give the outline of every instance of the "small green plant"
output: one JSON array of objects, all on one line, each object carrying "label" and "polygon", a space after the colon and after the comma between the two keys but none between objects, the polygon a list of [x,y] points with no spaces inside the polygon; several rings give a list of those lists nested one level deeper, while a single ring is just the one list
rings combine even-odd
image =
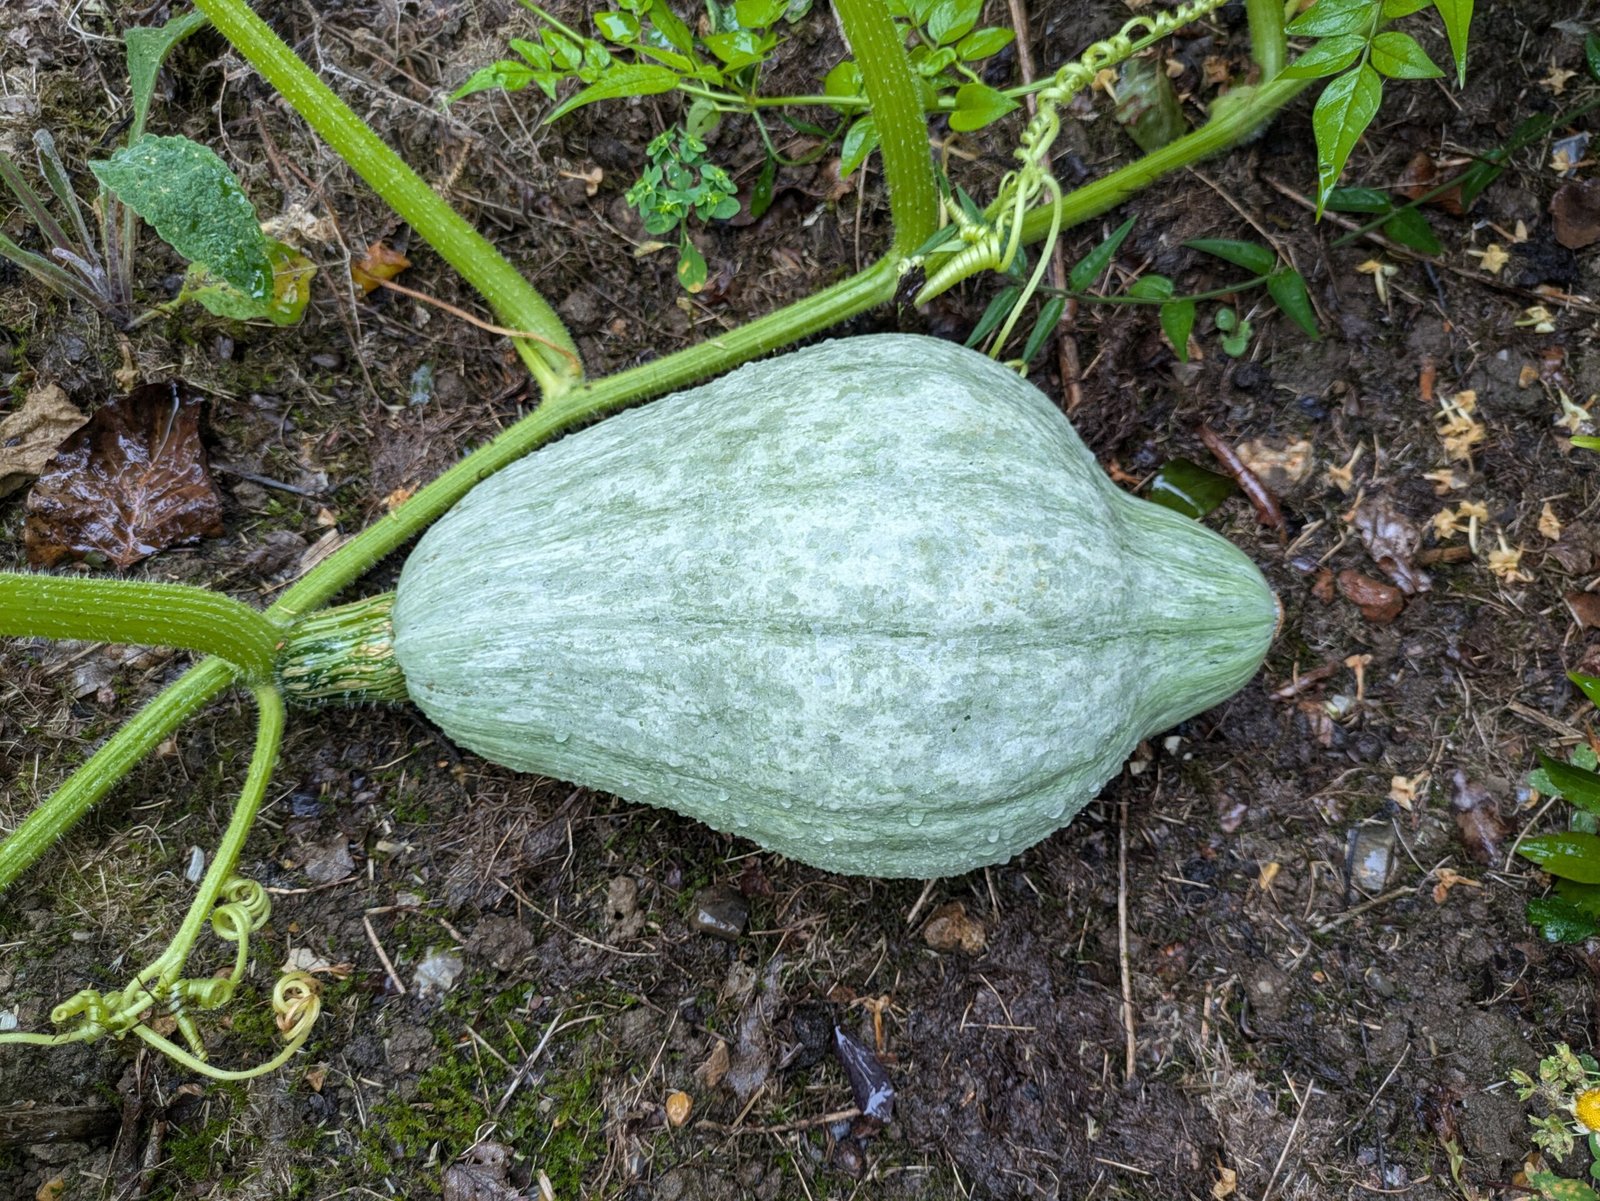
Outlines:
[{"label": "small green plant", "polygon": [[692,294],[702,290],[707,276],[707,262],[689,238],[688,223],[691,217],[703,222],[732,217],[739,207],[734,184],[724,169],[706,160],[706,144],[681,127],[673,127],[656,136],[647,147],[648,164],[625,198],[638,212],[648,234],[676,236],[679,254],[676,273],[680,285]]},{"label": "small green plant", "polygon": [[[1516,851],[1555,878],[1554,894],[1529,901],[1526,911],[1528,919],[1549,941],[1578,942],[1600,933],[1600,771],[1600,759],[1589,745],[1579,744],[1565,763],[1544,752],[1539,752],[1540,767],[1528,775],[1529,786],[1546,795],[1567,800],[1571,805],[1567,830],[1522,839]],[[1591,700],[1600,703],[1600,678],[1572,672],[1568,676]]]},{"label": "small green plant", "polygon": [[1444,75],[1412,35],[1389,27],[1391,22],[1433,7],[1445,25],[1460,84],[1464,84],[1473,0],[1320,0],[1311,8],[1288,24],[1287,34],[1314,39],[1310,47],[1283,71],[1288,78],[1328,79],[1313,111],[1313,126],[1318,152],[1318,212],[1319,217],[1353,150],[1376,115],[1381,104],[1385,79],[1433,79]]},{"label": "small green plant", "polygon": [[[1579,1139],[1586,1142],[1592,1161],[1587,1172],[1591,1179],[1600,1181],[1600,1080],[1600,1063],[1588,1054],[1576,1054],[1565,1044],[1559,1044],[1553,1053],[1540,1061],[1537,1080],[1518,1069],[1507,1073],[1521,1101],[1541,1099],[1548,1111],[1543,1117],[1529,1117],[1534,1145],[1555,1159],[1564,1160],[1573,1154]],[[1542,1169],[1528,1174],[1528,1183],[1549,1201],[1600,1201],[1600,1196],[1587,1184]]]},{"label": "small green plant", "polygon": [[[38,170],[69,220],[70,229],[58,221],[11,160],[0,154],[0,180],[26,210],[47,249],[45,255],[34,254],[0,233],[0,253],[62,295],[84,301],[128,326],[192,299],[216,314],[240,319],[267,318],[280,325],[298,322],[308,298],[311,263],[291,248],[266,237],[236,176],[212,150],[187,138],[146,136],[144,130],[160,66],[173,49],[206,22],[203,13],[192,12],[157,27],[133,27],[124,35],[133,113],[127,143],[106,159],[88,164],[103,189],[89,220],[48,130],[34,135]],[[135,213],[191,265],[178,298],[135,320],[131,284]]]}]

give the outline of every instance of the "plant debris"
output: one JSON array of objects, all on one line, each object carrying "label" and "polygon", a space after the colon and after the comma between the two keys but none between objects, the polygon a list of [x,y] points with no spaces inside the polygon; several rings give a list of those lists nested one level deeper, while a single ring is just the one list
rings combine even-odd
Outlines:
[{"label": "plant debris", "polygon": [[952,901],[934,910],[923,932],[923,938],[927,945],[935,951],[948,952],[959,950],[969,955],[979,954],[985,946],[986,934],[982,923],[968,915],[962,901]]},{"label": "plant debris", "polygon": [[88,420],[67,398],[58,385],[50,384],[35,389],[27,394],[20,407],[0,420],[0,497],[6,496],[38,476],[62,442]]},{"label": "plant debris", "polygon": [[163,549],[223,534],[221,499],[209,473],[200,433],[202,401],[177,379],[142,386],[101,406],[81,428],[67,438],[47,463],[27,499],[26,546],[31,566],[48,568],[69,560],[99,559],[124,569]]},{"label": "plant debris", "polygon": [[1427,591],[1431,585],[1428,576],[1416,568],[1413,561],[1421,541],[1420,531],[1385,498],[1369,498],[1356,508],[1351,521],[1372,559],[1405,594],[1412,595]]},{"label": "plant debris", "polygon": [[836,1026],[834,1032],[834,1045],[836,1054],[843,1065],[850,1082],[857,1107],[865,1118],[884,1124],[892,1120],[895,1091],[887,1070],[877,1056],[840,1026]]},{"label": "plant debris", "polygon": [[1563,247],[1574,250],[1585,248],[1600,240],[1600,180],[1568,182],[1558,189],[1551,201],[1550,208],[1553,219],[1555,238]]}]

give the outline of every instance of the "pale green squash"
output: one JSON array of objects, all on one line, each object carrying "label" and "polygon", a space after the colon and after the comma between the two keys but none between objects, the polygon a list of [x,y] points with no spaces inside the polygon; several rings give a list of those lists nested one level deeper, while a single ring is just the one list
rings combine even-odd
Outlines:
[{"label": "pale green squash", "polygon": [[677,811],[823,869],[887,877],[938,877],[1005,860],[1069,822],[1144,738],[1219,702],[1252,678],[1275,628],[1275,600],[1254,565],[1232,545],[1193,521],[1126,495],[1110,483],[1059,411],[1026,381],[975,352],[925,337],[879,336],[835,341],[756,364],[576,433],[488,479],[425,535],[405,566],[394,607],[394,649],[412,699],[454,740],[493,761]]}]

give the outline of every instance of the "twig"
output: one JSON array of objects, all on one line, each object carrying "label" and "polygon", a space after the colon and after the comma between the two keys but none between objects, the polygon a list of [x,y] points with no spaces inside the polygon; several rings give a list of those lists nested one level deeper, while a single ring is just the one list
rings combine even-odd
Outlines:
[{"label": "twig", "polygon": [[852,1120],[862,1115],[858,1108],[853,1107],[814,1117],[771,1126],[726,1125],[705,1120],[696,1123],[696,1127],[725,1135],[753,1134],[758,1135],[777,1135],[808,1130],[838,1122]]},{"label": "twig", "polygon": [[480,329],[497,335],[530,340],[557,352],[569,361],[575,369],[581,370],[581,363],[575,354],[538,333],[505,327],[485,321],[452,304],[388,280],[374,278],[376,283],[385,288],[420,302],[434,306]]},{"label": "twig", "polygon": [[363,923],[366,933],[373,948],[386,972],[387,976],[399,995],[406,995],[407,990],[380,942],[369,916],[363,914]]},{"label": "twig", "polygon": [[1119,847],[1118,930],[1122,999],[1122,1015],[1125,1033],[1125,1081],[1131,1081],[1135,1073],[1136,1057],[1136,1038],[1131,977],[1131,959],[1129,947],[1127,890],[1127,833],[1129,802],[1125,799],[1120,802]]},{"label": "twig", "polygon": [[[1296,1117],[1267,1185],[1262,1195],[1262,1201],[1269,1201],[1279,1175],[1300,1128],[1305,1110],[1315,1090],[1313,1082],[1308,1079],[1304,1098],[1297,1098],[1300,1102]],[[1294,1086],[1292,1078],[1287,1078],[1292,1096],[1294,1093]]]},{"label": "twig", "polygon": [[538,1060],[555,1034],[572,1027],[601,1019],[604,1014],[590,1014],[562,1023],[561,1018],[566,1014],[564,1010],[552,1019],[535,1048],[517,1069],[500,1100],[490,1116],[498,1118],[531,1069]]},{"label": "twig", "polygon": [[1277,530],[1282,535],[1286,529],[1285,521],[1275,499],[1271,493],[1231,446],[1207,425],[1202,425],[1197,432],[1200,439],[1235,480],[1254,508],[1261,523]]},{"label": "twig", "polygon": [[1400,897],[1414,894],[1417,890],[1411,886],[1404,886],[1354,906],[1312,930],[1315,935],[1327,933],[1364,913]]},{"label": "twig", "polygon": [[932,894],[938,881],[930,878],[926,883],[916,902],[906,916],[906,924],[908,928],[913,928],[918,915]]}]

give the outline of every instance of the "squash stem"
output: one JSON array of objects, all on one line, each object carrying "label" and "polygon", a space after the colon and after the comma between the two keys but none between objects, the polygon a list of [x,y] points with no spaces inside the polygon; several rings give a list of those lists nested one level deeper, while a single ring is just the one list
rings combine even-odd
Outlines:
[{"label": "squash stem", "polygon": [[275,625],[258,611],[213,591],[186,585],[0,572],[0,636],[76,639],[166,647],[215,654],[240,668],[250,679],[263,680],[271,673],[279,631]]},{"label": "squash stem", "polygon": [[893,250],[906,255],[926,241],[938,227],[939,200],[928,141],[927,121],[900,35],[881,0],[837,0],[836,11],[851,51],[859,67],[878,134],[894,232]]},{"label": "squash stem", "polygon": [[547,400],[559,395],[583,378],[576,346],[560,318],[540,294],[497,250],[460,216],[319,79],[312,71],[243,0],[197,0],[197,5],[226,38],[362,178],[484,297],[504,325],[535,336],[513,342]]},{"label": "squash stem", "polygon": [[395,594],[388,592],[352,603],[316,611],[297,622],[284,640],[276,666],[277,683],[288,702],[302,704],[329,701],[353,704],[370,701],[399,702],[409,699],[404,680],[394,656],[392,612]]},{"label": "squash stem", "polygon": [[1269,82],[1278,76],[1286,65],[1287,43],[1285,28],[1285,7],[1282,0],[1245,0],[1252,58],[1259,71],[1258,83]]}]

